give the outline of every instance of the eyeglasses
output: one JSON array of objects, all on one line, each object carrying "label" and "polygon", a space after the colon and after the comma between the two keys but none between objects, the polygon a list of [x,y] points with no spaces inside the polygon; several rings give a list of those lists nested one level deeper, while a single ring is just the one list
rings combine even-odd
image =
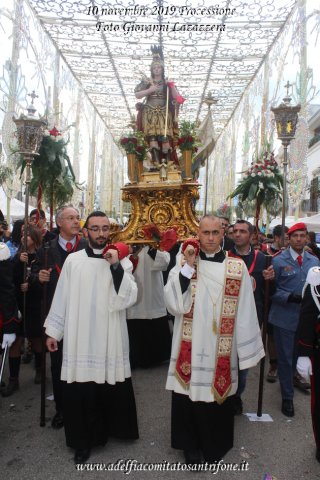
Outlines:
[{"label": "eyeglasses", "polygon": [[89,227],[85,227],[88,228],[86,229],[95,233],[102,231],[104,233],[106,233],[110,231],[110,227],[109,226],[97,227],[99,226],[94,226],[90,228]]}]

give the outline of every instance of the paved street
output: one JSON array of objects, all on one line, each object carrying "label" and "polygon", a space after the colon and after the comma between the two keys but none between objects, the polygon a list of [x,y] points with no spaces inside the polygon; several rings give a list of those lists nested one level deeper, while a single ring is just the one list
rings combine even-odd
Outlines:
[{"label": "paved street", "polygon": [[[0,453],[1,479],[12,480],[24,478],[48,480],[55,479],[103,478],[116,479],[122,478],[139,479],[165,478],[170,479],[184,479],[193,478],[194,473],[182,471],[161,472],[157,471],[132,472],[126,475],[123,471],[98,471],[84,472],[76,471],[73,461],[73,451],[65,446],[63,430],[56,431],[51,428],[50,421],[54,411],[53,401],[47,401],[47,425],[43,429],[39,425],[40,397],[40,386],[33,384],[34,371],[31,365],[22,365],[21,372],[20,391],[8,398],[0,398],[0,421],[1,443]],[[225,462],[248,462],[248,471],[238,472],[218,472],[214,478],[242,480],[262,480],[265,474],[272,474],[279,480],[303,480],[320,479],[320,466],[314,457],[315,450],[309,411],[310,396],[296,390],[295,404],[296,416],[291,420],[283,416],[280,411],[280,393],[278,384],[269,384],[265,382],[265,399],[263,412],[270,414],[274,421],[270,423],[252,423],[244,415],[236,418],[234,449],[224,458]],[[167,365],[162,365],[154,369],[133,371],[133,379],[137,404],[140,435],[140,440],[133,442],[125,442],[111,439],[105,447],[93,451],[90,461],[97,463],[108,463],[120,460],[133,459],[143,463],[183,462],[183,453],[170,448],[170,393],[164,390]],[[257,403],[258,367],[250,372],[247,389],[243,397],[245,412],[255,412]],[[199,479],[212,477],[213,473],[203,472],[195,474]],[[51,385],[48,379],[48,394],[51,394]]]}]

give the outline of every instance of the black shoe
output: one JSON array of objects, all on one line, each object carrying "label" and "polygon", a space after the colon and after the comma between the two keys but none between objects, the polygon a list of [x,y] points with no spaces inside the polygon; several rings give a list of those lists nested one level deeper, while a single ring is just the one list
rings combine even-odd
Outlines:
[{"label": "black shoe", "polygon": [[299,374],[296,372],[294,376],[293,382],[294,386],[304,392],[308,392],[309,389],[311,389],[311,384],[307,381]]},{"label": "black shoe", "polygon": [[7,386],[3,388],[2,387],[1,393],[3,397],[7,397],[12,395],[15,391],[19,389],[19,382],[18,378],[9,378],[9,381]]},{"label": "black shoe", "polygon": [[74,460],[76,464],[80,464],[84,463],[89,459],[90,455],[90,449],[78,449],[75,451]]},{"label": "black shoe", "polygon": [[289,399],[283,399],[282,402],[282,406],[281,410],[284,415],[288,417],[293,417],[294,415],[294,410],[293,401]]},{"label": "black shoe", "polygon": [[63,427],[64,426],[64,422],[63,415],[61,412],[57,412],[53,418],[51,424],[52,428],[57,429],[59,429]]},{"label": "black shoe", "polygon": [[32,361],[33,355],[32,353],[26,352],[28,353],[24,353],[21,358],[21,362],[24,364],[28,364]]},{"label": "black shoe", "polygon": [[234,415],[241,415],[243,412],[243,404],[242,400],[240,396],[235,396],[233,400],[233,402],[232,406],[234,411]]},{"label": "black shoe", "polygon": [[320,448],[317,448],[316,453],[316,458],[319,463],[320,463]]}]

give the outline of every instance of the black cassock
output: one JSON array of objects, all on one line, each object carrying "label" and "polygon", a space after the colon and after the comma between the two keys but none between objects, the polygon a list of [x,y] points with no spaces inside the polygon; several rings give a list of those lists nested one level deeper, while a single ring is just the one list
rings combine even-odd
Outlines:
[{"label": "black cassock", "polygon": [[[311,358],[313,375],[311,377],[311,410],[313,429],[317,448],[320,449],[320,312],[311,294],[311,288],[309,284],[302,300],[298,333],[298,356],[308,356]],[[316,287],[319,293],[320,291],[320,284]]]}]

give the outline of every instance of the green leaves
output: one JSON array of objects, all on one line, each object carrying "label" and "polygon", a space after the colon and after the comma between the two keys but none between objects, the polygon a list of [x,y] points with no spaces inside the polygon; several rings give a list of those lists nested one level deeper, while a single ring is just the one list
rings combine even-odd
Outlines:
[{"label": "green leaves", "polygon": [[258,185],[256,183],[252,183],[250,186],[248,194],[246,198],[244,199],[248,198],[249,201],[253,200],[256,196],[258,188]]},{"label": "green leaves", "polygon": [[[66,148],[67,143],[62,138],[58,139],[51,136],[44,136],[39,151],[39,156],[35,157],[32,163],[32,179],[30,185],[30,193],[36,196],[39,184],[41,184],[43,195],[47,203],[53,202],[57,207],[69,201],[72,197],[74,188],[79,188],[75,181],[75,177]],[[25,167],[23,158],[19,165],[21,176]]]}]

